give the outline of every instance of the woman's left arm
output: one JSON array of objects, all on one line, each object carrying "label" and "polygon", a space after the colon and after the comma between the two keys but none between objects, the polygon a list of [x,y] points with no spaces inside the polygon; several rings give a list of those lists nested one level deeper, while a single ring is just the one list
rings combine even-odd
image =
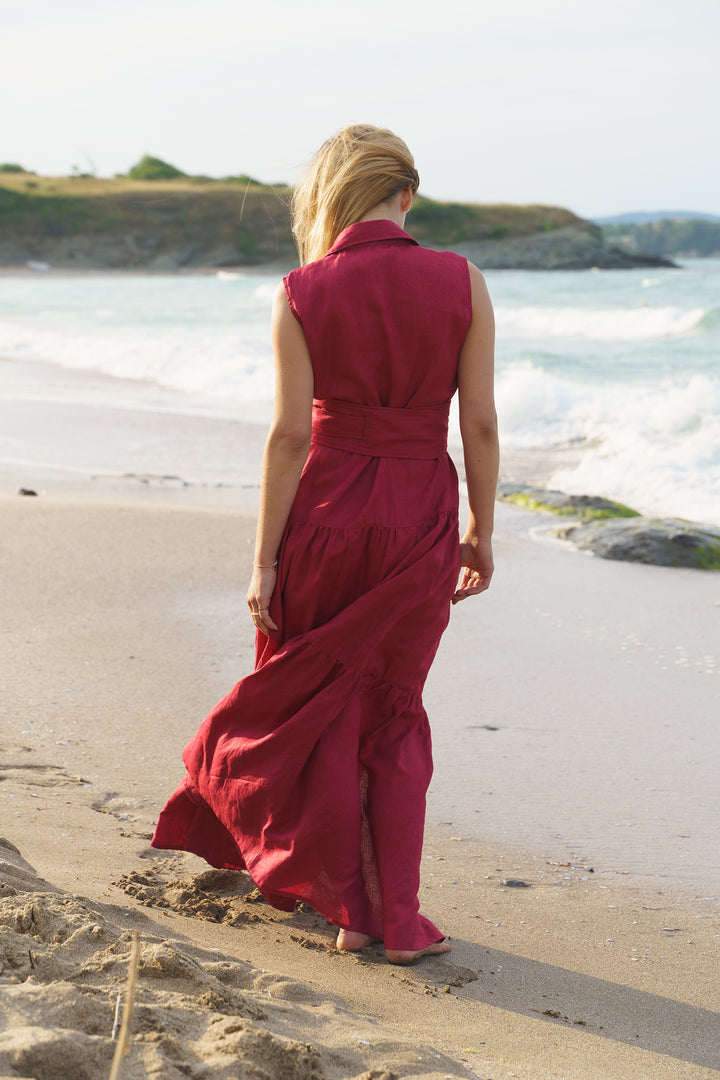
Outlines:
[{"label": "woman's left arm", "polygon": [[302,328],[291,312],[282,282],[274,299],[271,329],[276,379],[273,417],[264,452],[262,471],[260,501],[254,562],[261,567],[255,566],[246,599],[256,627],[266,634],[278,628],[269,616],[268,609],[275,583],[276,572],[272,569],[310,447],[314,382],[310,353]]}]

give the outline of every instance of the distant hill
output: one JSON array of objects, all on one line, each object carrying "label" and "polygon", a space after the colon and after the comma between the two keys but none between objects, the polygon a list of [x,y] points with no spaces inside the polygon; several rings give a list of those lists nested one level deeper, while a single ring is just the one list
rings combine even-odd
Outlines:
[{"label": "distant hill", "polygon": [[637,224],[629,222],[602,225],[602,231],[607,243],[631,253],[641,252],[667,258],[700,257],[720,256],[720,216],[712,220],[689,216],[672,216]]},{"label": "distant hill", "polygon": [[720,222],[720,215],[690,211],[669,211],[643,211],[631,212],[592,219],[595,224],[602,227],[608,225],[641,225],[664,220],[700,220],[716,222]]},{"label": "distant hill", "polygon": [[[139,164],[142,178],[127,176],[105,179],[83,175],[59,178],[37,176],[17,166],[0,167],[0,266],[22,266],[30,262],[43,262],[59,268],[115,268],[163,271],[276,263],[288,268],[297,262],[289,215],[290,187],[264,185],[244,175],[222,179],[186,176],[166,163],[147,155]],[[419,196],[408,219],[408,230],[424,245],[460,251],[483,268],[553,269],[614,268],[669,265],[664,258],[610,245],[596,225],[558,207],[443,203]]]}]

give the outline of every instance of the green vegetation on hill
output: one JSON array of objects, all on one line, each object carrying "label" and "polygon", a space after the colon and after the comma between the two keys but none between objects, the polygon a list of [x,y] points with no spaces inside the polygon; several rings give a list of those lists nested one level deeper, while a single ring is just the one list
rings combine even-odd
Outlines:
[{"label": "green vegetation on hill", "polygon": [[408,221],[411,225],[413,235],[422,242],[452,244],[482,241],[500,241],[512,237],[528,236],[567,227],[580,227],[590,231],[595,227],[566,209],[549,206],[523,206],[503,204],[464,204],[448,202],[439,202],[420,196],[415,201]]},{"label": "green vegetation on hill", "polygon": [[601,226],[606,239],[630,252],[640,251],[659,256],[696,257],[720,255],[720,223],[702,219],[665,218],[661,220],[642,224],[618,224]]},{"label": "green vegetation on hill", "polygon": [[0,265],[15,265],[39,258],[56,266],[85,267],[176,269],[183,266],[216,266],[266,262],[280,259],[290,263],[295,255],[289,223],[289,189],[267,187],[237,180],[207,181],[189,177],[173,179],[131,179],[119,176],[111,180],[84,176],[64,178],[33,177],[4,174],[0,177]]},{"label": "green vegetation on hill", "polygon": [[[205,175],[190,175],[161,159],[148,155],[144,155],[137,164],[132,167],[124,177],[133,180],[148,180],[152,181],[185,179],[196,184],[210,184],[221,182],[260,186],[267,186],[246,174],[241,174],[223,177],[219,180]],[[118,178],[123,178],[123,174],[118,174]]]},{"label": "green vegetation on hill", "polygon": [[188,175],[174,166],[158,158],[148,155],[144,155],[139,162],[128,171],[127,178],[134,180],[168,180],[184,178]]}]

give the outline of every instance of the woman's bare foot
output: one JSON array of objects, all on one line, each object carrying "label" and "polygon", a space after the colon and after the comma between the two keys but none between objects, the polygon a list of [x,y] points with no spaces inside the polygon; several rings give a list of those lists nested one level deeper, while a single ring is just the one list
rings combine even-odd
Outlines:
[{"label": "woman's bare foot", "polygon": [[366,934],[349,930],[342,929],[339,930],[336,942],[336,948],[340,951],[358,951],[374,943],[378,940]]},{"label": "woman's bare foot", "polygon": [[399,965],[408,965],[421,958],[426,956],[443,954],[449,952],[451,947],[448,941],[444,939],[423,949],[414,951],[404,950],[394,950],[386,949],[386,958],[391,963]]}]

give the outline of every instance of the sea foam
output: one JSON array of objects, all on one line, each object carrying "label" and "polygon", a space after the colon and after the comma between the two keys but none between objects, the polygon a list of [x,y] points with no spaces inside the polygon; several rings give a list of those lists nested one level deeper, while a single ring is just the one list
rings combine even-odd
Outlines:
[{"label": "sea foam", "polygon": [[509,448],[547,448],[563,443],[574,443],[584,451],[577,467],[556,472],[549,485],[573,493],[590,493],[622,500],[639,511],[653,515],[669,515],[720,523],[720,377],[697,373],[686,377],[665,377],[650,385],[645,382],[604,383],[575,381],[550,373],[529,363],[512,365],[497,377],[497,400],[502,444]]},{"label": "sea foam", "polygon": [[498,333],[502,335],[535,338],[572,338],[602,341],[638,341],[683,335],[698,329],[711,311],[697,307],[689,310],[671,306],[653,307],[643,305],[632,309],[610,308],[559,307],[496,307],[495,313]]}]

